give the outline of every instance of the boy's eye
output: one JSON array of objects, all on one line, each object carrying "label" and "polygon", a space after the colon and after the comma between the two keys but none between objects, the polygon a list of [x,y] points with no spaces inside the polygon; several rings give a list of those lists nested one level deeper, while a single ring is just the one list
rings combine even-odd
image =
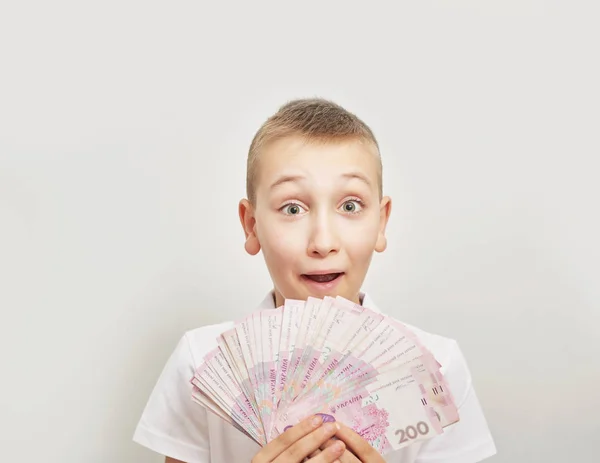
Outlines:
[{"label": "boy's eye", "polygon": [[350,200],[343,203],[342,207],[343,211],[347,213],[356,213],[360,211],[360,209],[361,205],[359,201],[355,200]]},{"label": "boy's eye", "polygon": [[302,208],[300,205],[296,204],[289,204],[283,207],[284,214],[285,213],[289,215],[297,215],[301,213],[302,212]]}]

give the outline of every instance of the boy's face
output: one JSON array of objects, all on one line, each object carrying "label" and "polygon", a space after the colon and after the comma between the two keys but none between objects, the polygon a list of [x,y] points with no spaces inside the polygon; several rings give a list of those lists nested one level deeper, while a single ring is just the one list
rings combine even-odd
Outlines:
[{"label": "boy's face", "polygon": [[359,303],[359,293],[367,272],[374,251],[381,252],[386,248],[385,230],[391,209],[391,200],[387,197],[379,199],[376,148],[357,140],[317,144],[310,143],[299,137],[288,137],[270,144],[261,151],[256,182],[256,203],[254,208],[246,199],[240,202],[239,214],[246,236],[246,250],[253,255],[262,250],[274,286],[277,306],[283,305],[284,299],[297,299],[304,300],[308,297],[340,296]]}]

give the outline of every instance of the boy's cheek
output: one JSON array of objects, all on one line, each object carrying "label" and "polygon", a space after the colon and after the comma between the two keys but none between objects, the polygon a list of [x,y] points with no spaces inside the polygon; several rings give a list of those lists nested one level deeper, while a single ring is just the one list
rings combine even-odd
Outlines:
[{"label": "boy's cheek", "polygon": [[345,233],[346,241],[354,246],[369,248],[370,247],[372,248],[379,234],[379,226],[372,223],[360,223],[355,226],[349,228],[347,233]]},{"label": "boy's cheek", "polygon": [[290,249],[301,246],[302,240],[306,241],[306,229],[300,224],[295,224],[295,226],[282,226],[282,224],[275,222],[261,224],[257,233],[263,247],[282,248],[283,250]]},{"label": "boy's cheek", "polygon": [[264,236],[262,245],[263,253],[269,264],[274,264],[280,267],[293,267],[302,255],[303,257],[306,253],[302,243],[302,239],[292,233],[281,233],[273,232]]}]

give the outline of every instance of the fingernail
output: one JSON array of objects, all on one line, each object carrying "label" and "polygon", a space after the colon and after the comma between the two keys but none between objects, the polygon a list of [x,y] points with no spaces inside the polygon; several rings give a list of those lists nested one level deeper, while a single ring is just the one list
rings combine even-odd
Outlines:
[{"label": "fingernail", "polygon": [[340,441],[337,442],[337,443],[332,446],[334,451],[334,452],[339,453],[343,452],[344,448],[344,444]]},{"label": "fingernail", "polygon": [[316,414],[322,417],[324,422],[334,422],[336,421],[334,417],[331,415],[323,413]]},{"label": "fingernail", "polygon": [[321,424],[322,422],[322,417],[317,415],[317,416],[314,417],[311,422],[313,426],[317,426]]}]

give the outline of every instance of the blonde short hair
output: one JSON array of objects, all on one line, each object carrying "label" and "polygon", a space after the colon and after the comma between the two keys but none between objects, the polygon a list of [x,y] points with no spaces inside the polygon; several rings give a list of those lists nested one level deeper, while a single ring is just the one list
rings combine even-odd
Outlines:
[{"label": "blonde short hair", "polygon": [[377,152],[379,195],[382,196],[382,169],[378,143],[371,129],[360,119],[355,115],[334,102],[320,98],[309,98],[293,100],[281,106],[277,112],[264,122],[255,135],[250,146],[247,161],[246,189],[248,200],[254,204],[256,199],[255,181],[257,177],[259,156],[260,150],[270,142],[289,136],[300,136],[311,142],[333,142],[353,139],[362,140],[372,144]]}]

